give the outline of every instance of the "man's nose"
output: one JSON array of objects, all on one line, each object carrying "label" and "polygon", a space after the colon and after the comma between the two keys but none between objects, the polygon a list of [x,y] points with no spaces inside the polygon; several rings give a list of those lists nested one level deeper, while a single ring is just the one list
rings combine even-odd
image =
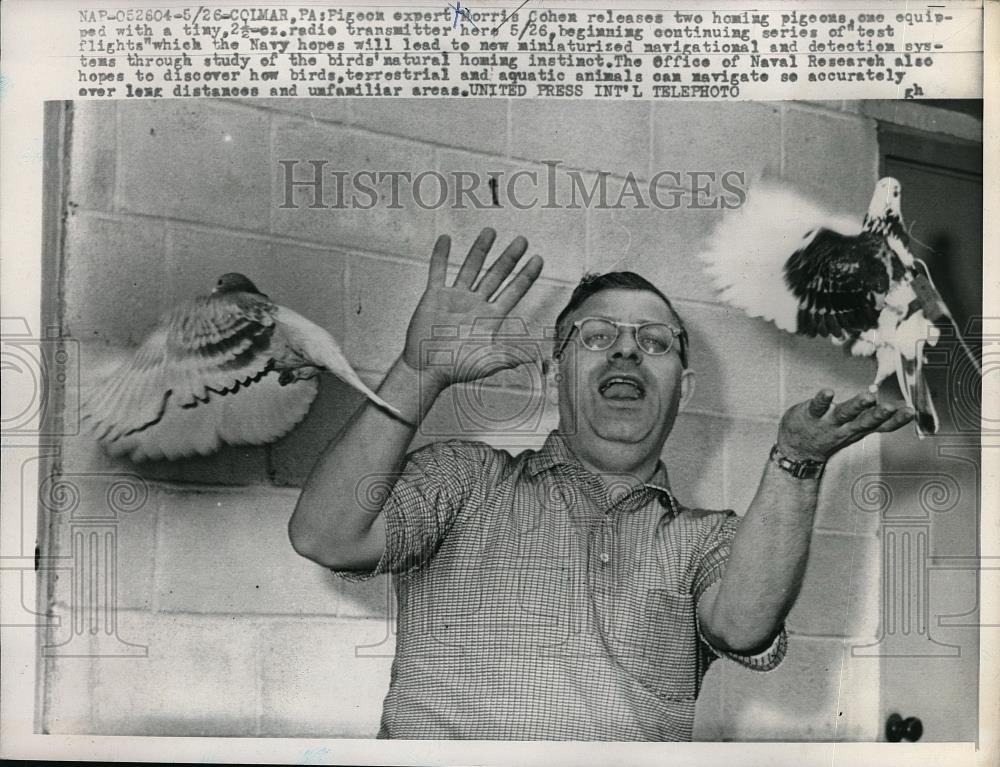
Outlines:
[{"label": "man's nose", "polygon": [[636,365],[641,363],[643,354],[636,342],[634,328],[619,328],[618,336],[615,342],[608,350],[608,357],[609,361],[632,360]]}]

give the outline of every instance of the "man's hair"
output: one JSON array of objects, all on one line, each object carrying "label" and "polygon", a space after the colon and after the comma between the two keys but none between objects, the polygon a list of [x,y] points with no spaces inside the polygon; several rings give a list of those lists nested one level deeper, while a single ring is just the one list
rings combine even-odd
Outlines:
[{"label": "man's hair", "polygon": [[603,274],[586,274],[574,289],[567,304],[557,317],[556,328],[555,349],[558,349],[569,330],[567,319],[570,314],[591,296],[605,290],[616,289],[641,290],[654,293],[666,304],[676,319],[681,331],[679,353],[683,367],[686,369],[688,365],[687,348],[688,339],[686,327],[681,317],[665,294],[645,278],[633,272],[625,271],[617,271]]}]

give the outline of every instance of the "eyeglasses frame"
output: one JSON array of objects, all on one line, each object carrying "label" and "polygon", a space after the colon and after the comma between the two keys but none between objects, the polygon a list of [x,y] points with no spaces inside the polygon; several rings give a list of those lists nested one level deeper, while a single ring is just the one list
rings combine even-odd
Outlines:
[{"label": "eyeglasses frame", "polygon": [[599,350],[591,349],[584,344],[584,348],[590,351],[606,351],[614,346],[620,336],[620,332],[623,327],[632,329],[633,337],[637,346],[643,353],[652,356],[663,356],[675,347],[672,341],[665,351],[660,353],[652,353],[642,349],[638,342],[638,329],[653,324],[664,325],[671,330],[674,339],[680,339],[679,353],[684,367],[687,367],[686,355],[687,337],[687,331],[670,323],[657,321],[642,323],[635,323],[621,322],[602,317],[583,317],[571,323],[571,329],[563,340],[553,358],[559,361],[573,335],[574,331],[579,331],[582,324],[590,320],[599,320],[610,323],[615,326],[617,334],[613,342],[605,349]]}]

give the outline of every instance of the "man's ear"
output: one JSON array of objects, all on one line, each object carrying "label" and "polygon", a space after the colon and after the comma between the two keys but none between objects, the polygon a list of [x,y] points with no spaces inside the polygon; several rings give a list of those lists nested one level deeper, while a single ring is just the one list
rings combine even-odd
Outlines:
[{"label": "man's ear", "polygon": [[679,404],[679,410],[683,410],[690,401],[694,394],[696,379],[694,371],[686,368],[682,373],[681,382],[681,396]]},{"label": "man's ear", "polygon": [[560,361],[553,358],[547,358],[542,361],[542,371],[546,402],[550,405],[558,405],[558,389],[560,377]]}]

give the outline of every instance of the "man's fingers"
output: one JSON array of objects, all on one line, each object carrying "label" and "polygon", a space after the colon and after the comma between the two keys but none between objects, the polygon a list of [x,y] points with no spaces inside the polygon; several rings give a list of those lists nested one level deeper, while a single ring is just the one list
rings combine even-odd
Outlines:
[{"label": "man's fingers", "polygon": [[877,430],[889,420],[897,415],[899,409],[895,403],[882,403],[862,413],[850,426],[855,432],[866,433]]},{"label": "man's fingers", "polygon": [[496,232],[491,228],[484,228],[477,237],[464,262],[453,286],[471,288],[477,278],[486,257],[496,238]]},{"label": "man's fingers", "polygon": [[856,396],[837,405],[834,409],[832,416],[834,421],[839,425],[843,425],[852,421],[862,413],[875,405],[875,398],[869,391]]},{"label": "man's fingers", "polygon": [[536,255],[531,257],[527,263],[514,278],[498,295],[495,302],[496,307],[504,316],[512,310],[539,276],[544,263],[540,256]]},{"label": "man's fingers", "polygon": [[513,270],[517,263],[527,250],[528,242],[523,236],[518,236],[511,242],[487,272],[476,289],[487,301]]},{"label": "man's fingers", "polygon": [[889,418],[882,423],[876,430],[883,433],[895,431],[913,420],[915,414],[913,410],[907,406],[897,411]]},{"label": "man's fingers", "polygon": [[444,285],[447,269],[451,241],[449,235],[442,235],[437,238],[432,252],[428,274],[428,287],[439,286]]},{"label": "man's fingers", "polygon": [[823,389],[816,394],[809,403],[808,408],[809,414],[815,418],[820,418],[825,415],[831,404],[834,396],[834,392],[828,389]]}]

